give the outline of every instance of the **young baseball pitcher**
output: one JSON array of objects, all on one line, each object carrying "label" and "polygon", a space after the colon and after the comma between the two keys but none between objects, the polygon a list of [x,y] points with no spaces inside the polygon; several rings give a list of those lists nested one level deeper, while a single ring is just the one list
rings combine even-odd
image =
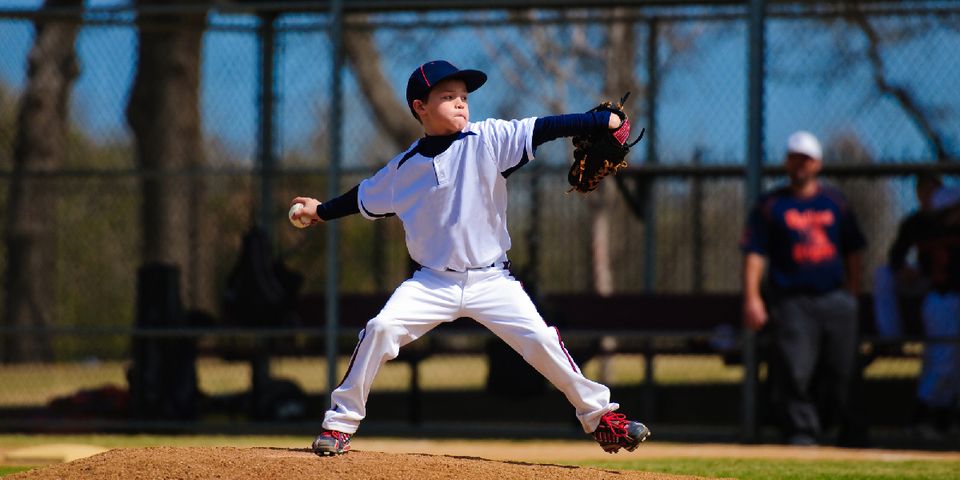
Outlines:
[{"label": "young baseball pitcher", "polygon": [[378,370],[385,362],[398,356],[399,349],[440,324],[470,316],[506,342],[568,398],[585,432],[592,435],[604,450],[613,454],[622,448],[632,451],[651,434],[646,426],[615,412],[620,406],[610,401],[610,389],[585,377],[564,346],[559,331],[545,323],[519,282],[511,275],[506,253],[512,244],[506,226],[508,176],[534,158],[536,147],[550,140],[608,128],[625,137],[630,123],[608,111],[505,121],[491,118],[474,124],[469,121],[468,95],[485,83],[487,76],[479,70],[461,70],[441,59],[418,66],[409,77],[405,96],[410,110],[422,124],[425,135],[372,176],[343,195],[323,203],[308,197],[297,197],[290,203],[304,205],[290,219],[311,225],[357,213],[371,220],[396,215],[402,222],[409,254],[421,267],[394,292],[379,314],[362,329],[347,372],[338,388],[332,394],[332,407],[325,413],[322,432],[311,445],[317,455],[338,455],[350,450],[350,440],[366,414],[365,403]]}]

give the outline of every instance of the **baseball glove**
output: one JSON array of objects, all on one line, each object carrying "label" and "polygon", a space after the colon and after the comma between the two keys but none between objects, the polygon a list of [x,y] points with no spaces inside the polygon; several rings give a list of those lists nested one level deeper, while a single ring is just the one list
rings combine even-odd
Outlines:
[{"label": "baseball glove", "polygon": [[608,111],[620,117],[622,124],[617,130],[611,131],[606,128],[571,138],[574,148],[574,161],[571,166],[568,176],[568,182],[572,187],[568,192],[575,190],[582,193],[588,193],[599,187],[600,183],[608,174],[615,173],[628,165],[625,158],[630,148],[640,141],[643,136],[645,129],[641,130],[640,136],[634,141],[628,144],[627,139],[630,132],[630,122],[622,106],[631,93],[627,92],[621,99],[619,103],[604,102],[589,111]]}]

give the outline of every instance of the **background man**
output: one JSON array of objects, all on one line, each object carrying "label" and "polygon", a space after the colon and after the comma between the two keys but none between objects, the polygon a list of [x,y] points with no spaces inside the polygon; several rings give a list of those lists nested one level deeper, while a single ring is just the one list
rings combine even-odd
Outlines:
[{"label": "background man", "polygon": [[[821,415],[813,391],[821,392],[841,415],[848,407],[850,382],[854,372],[858,338],[857,305],[861,251],[865,245],[864,237],[846,200],[840,192],[821,184],[816,178],[822,166],[822,151],[819,141],[811,133],[799,131],[788,138],[785,164],[789,184],[762,195],[750,213],[741,243],[744,256],[743,279],[743,316],[746,327],[759,330],[769,322],[772,341],[771,373],[779,422],[788,442],[797,445],[815,445],[822,433]],[[760,284],[766,268],[766,258],[770,262],[765,304]],[[818,385],[814,388],[815,372],[823,375],[816,378]]]}]

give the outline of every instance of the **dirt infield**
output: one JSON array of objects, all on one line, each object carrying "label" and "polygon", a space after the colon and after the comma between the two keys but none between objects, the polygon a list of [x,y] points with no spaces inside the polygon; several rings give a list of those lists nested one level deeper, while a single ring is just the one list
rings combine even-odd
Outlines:
[{"label": "dirt infield", "polygon": [[889,461],[924,460],[937,460],[960,461],[960,451],[942,452],[910,450],[865,449],[840,448],[827,446],[811,447],[796,447],[781,445],[707,444],[691,444],[648,441],[634,452],[622,451],[615,455],[606,454],[591,440],[570,441],[566,440],[544,440],[515,442],[491,440],[428,440],[373,438],[359,436],[353,442],[354,448],[389,453],[424,453],[458,456],[476,456],[504,461],[517,460],[528,462],[569,463],[589,461],[632,460],[664,458],[731,458],[754,459],[830,460]]},{"label": "dirt infield", "polygon": [[399,454],[359,451],[336,457],[319,458],[307,449],[208,447],[152,447],[117,449],[68,463],[46,467],[5,477],[11,479],[51,480],[98,479],[203,479],[226,478],[242,480],[264,480],[345,479],[357,480],[378,479],[490,479],[599,479],[613,477],[625,480],[695,479],[704,477],[682,476],[630,471],[619,471],[551,464],[496,460],[467,456],[415,454]]},{"label": "dirt infield", "polygon": [[913,460],[937,460],[960,461],[960,452],[940,452],[868,449],[859,450],[828,447],[796,447],[766,445],[646,443],[634,452],[621,452],[616,455],[606,454],[591,441],[540,440],[536,441],[459,440],[428,440],[358,437],[353,444],[354,452],[335,458],[319,458],[304,448],[311,440],[306,438],[264,447],[241,448],[221,446],[139,447],[119,448],[68,463],[47,466],[3,478],[20,479],[161,479],[198,479],[227,478],[264,480],[269,479],[396,479],[414,478],[418,480],[449,479],[591,479],[595,478],[652,479],[701,478],[634,471],[617,471],[562,465],[593,460],[631,460],[698,457],[709,458],[826,460],[852,460],[886,462]]}]

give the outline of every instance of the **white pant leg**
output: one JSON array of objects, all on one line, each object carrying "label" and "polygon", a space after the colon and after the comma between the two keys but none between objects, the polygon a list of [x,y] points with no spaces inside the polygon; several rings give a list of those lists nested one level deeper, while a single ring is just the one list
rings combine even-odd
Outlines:
[{"label": "white pant leg", "polygon": [[875,324],[878,336],[883,337],[899,337],[902,333],[902,322],[900,315],[898,293],[896,278],[889,266],[885,265],[877,268],[874,274],[874,280],[873,293]]},{"label": "white pant leg", "polygon": [[331,394],[332,406],[325,414],[322,428],[351,434],[355,433],[366,414],[365,406],[371,387],[380,368],[387,361],[397,357],[401,347],[417,339],[439,324],[458,318],[462,289],[456,283],[428,269],[418,271],[399,286],[378,315],[367,323],[353,354],[348,370],[339,386]]},{"label": "white pant leg", "polygon": [[610,402],[610,392],[607,387],[584,377],[564,346],[558,330],[546,324],[519,282],[511,277],[509,272],[493,268],[475,272],[471,271],[464,289],[464,312],[490,330],[514,349],[532,366],[562,392],[573,406],[585,432],[590,433],[596,430],[602,415],[619,408],[618,404]]},{"label": "white pant leg", "polygon": [[[918,383],[917,397],[929,406],[936,407],[951,407],[960,393],[960,346],[955,343],[926,343],[924,347],[922,371]],[[922,313],[926,337],[960,337],[960,294],[954,292],[948,293],[941,293],[933,291],[924,298]]]}]

